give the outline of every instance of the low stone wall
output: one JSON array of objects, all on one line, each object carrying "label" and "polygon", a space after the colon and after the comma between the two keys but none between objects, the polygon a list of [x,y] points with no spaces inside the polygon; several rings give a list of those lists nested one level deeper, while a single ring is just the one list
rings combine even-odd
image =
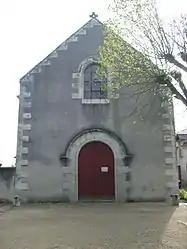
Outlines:
[{"label": "low stone wall", "polygon": [[14,197],[15,187],[14,189],[15,184],[16,168],[14,167],[1,167],[0,170],[0,202],[8,201],[12,201],[13,203]]}]

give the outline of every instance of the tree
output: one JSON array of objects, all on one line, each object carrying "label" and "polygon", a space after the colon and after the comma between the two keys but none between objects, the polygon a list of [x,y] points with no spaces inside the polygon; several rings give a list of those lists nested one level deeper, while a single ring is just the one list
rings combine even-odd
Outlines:
[{"label": "tree", "polygon": [[[162,19],[159,13],[158,5],[156,0],[114,0],[111,8],[115,16],[109,20],[104,24],[105,30],[105,37],[103,45],[99,48],[100,60],[100,73],[103,77],[106,76],[105,68],[110,68],[110,73],[111,83],[113,91],[123,86],[135,87],[137,91],[143,93],[151,91],[155,94],[159,94],[163,99],[168,101],[171,95],[174,96],[187,106],[187,89],[183,79],[182,74],[187,72],[187,16],[183,15],[178,18],[167,23]],[[168,95],[168,88],[170,93]]]}]

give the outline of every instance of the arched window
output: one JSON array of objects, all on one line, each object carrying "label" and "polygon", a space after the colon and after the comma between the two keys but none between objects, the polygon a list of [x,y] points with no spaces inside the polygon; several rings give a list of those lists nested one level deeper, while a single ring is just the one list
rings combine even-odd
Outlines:
[{"label": "arched window", "polygon": [[107,91],[107,79],[103,79],[99,78],[97,71],[97,70],[99,66],[97,63],[92,63],[85,68],[84,73],[84,97],[82,98],[86,99],[97,100],[103,99],[107,99],[108,96]]}]

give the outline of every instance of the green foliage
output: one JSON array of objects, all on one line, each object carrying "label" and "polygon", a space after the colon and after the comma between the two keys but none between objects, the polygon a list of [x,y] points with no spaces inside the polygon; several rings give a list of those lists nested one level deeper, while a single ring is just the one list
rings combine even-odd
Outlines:
[{"label": "green foliage", "polygon": [[[140,93],[151,92],[156,95],[157,94],[163,97],[163,87],[160,89],[160,85],[166,85],[164,81],[168,77],[162,77],[163,73],[150,59],[150,58],[144,55],[140,52],[136,50],[129,44],[121,38],[120,34],[120,30],[115,26],[115,32],[113,26],[105,26],[105,37],[103,45],[99,48],[100,62],[99,60],[100,66],[99,74],[101,77],[105,77],[108,75],[110,79],[110,90],[114,93],[124,86],[134,88],[136,93]],[[105,71],[107,67],[109,70]]]},{"label": "green foliage", "polygon": [[180,199],[187,201],[187,191],[184,189],[180,189],[179,192]]}]

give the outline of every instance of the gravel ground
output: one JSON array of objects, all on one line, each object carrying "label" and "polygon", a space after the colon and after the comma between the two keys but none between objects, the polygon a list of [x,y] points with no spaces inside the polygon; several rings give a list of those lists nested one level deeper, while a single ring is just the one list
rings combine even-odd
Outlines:
[{"label": "gravel ground", "polygon": [[12,204],[0,203],[0,215],[5,213],[13,208],[13,205]]},{"label": "gravel ground", "polygon": [[73,205],[65,204],[54,204],[22,206],[0,215],[0,248],[5,249],[97,249],[104,249],[108,248],[117,249],[135,249],[139,248],[146,249],[162,249],[187,249],[187,208],[183,205],[177,208],[157,203],[151,203],[117,204],[113,203],[107,204],[82,204]]}]

